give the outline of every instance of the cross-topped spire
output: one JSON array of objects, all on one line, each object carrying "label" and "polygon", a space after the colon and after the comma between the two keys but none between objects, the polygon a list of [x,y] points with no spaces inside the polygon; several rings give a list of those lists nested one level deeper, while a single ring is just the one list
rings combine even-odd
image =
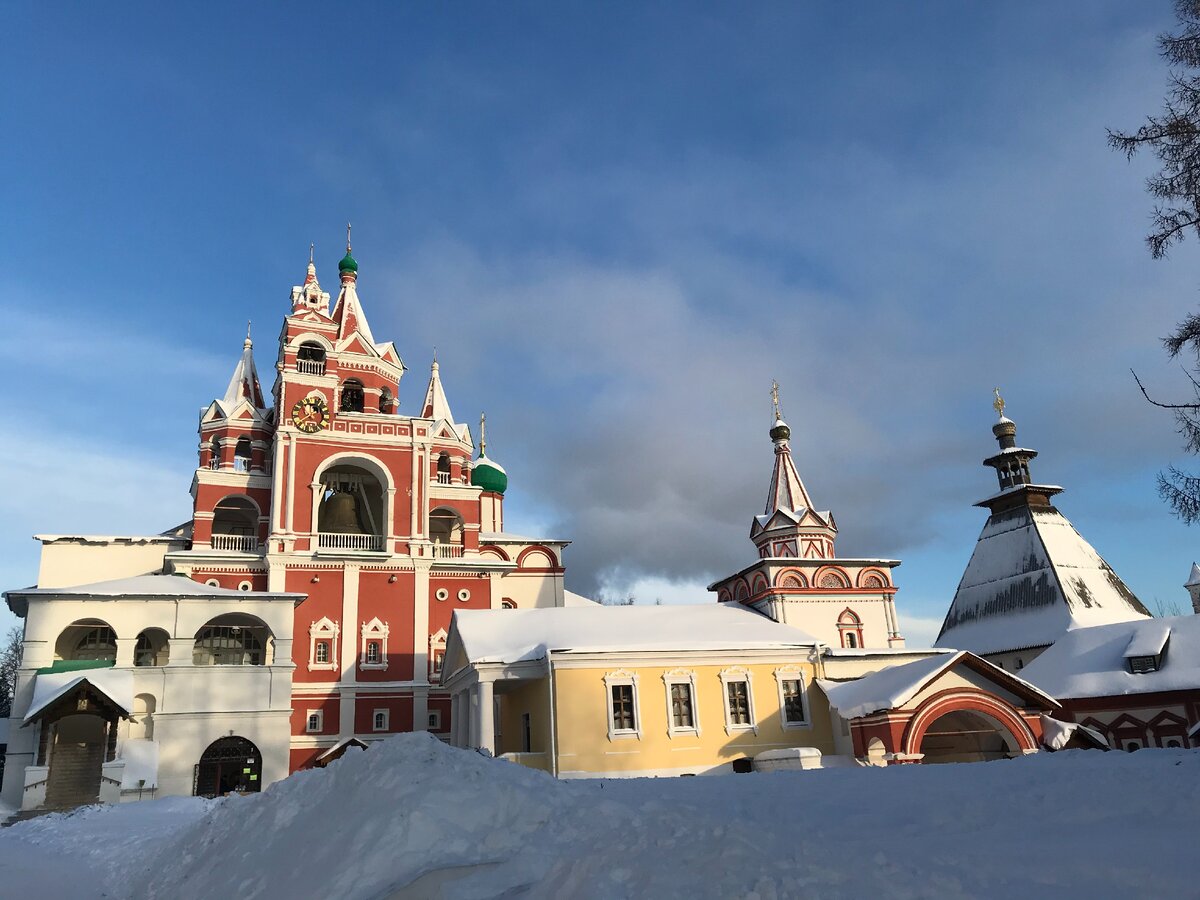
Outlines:
[{"label": "cross-topped spire", "polygon": [[246,337],[244,341],[244,349],[252,349],[251,332],[251,320],[248,320],[247,324],[247,328]]},{"label": "cross-topped spire", "polygon": [[486,413],[481,412],[480,421],[480,456],[482,457],[486,456]]},{"label": "cross-topped spire", "polygon": [[346,251],[348,255],[352,250],[351,243],[351,230],[352,228],[351,223],[347,222],[347,242]]},{"label": "cross-topped spire", "polygon": [[775,421],[782,421],[782,417],[779,398],[779,385],[777,381],[773,379],[772,384],[771,393],[774,410],[774,415]]}]

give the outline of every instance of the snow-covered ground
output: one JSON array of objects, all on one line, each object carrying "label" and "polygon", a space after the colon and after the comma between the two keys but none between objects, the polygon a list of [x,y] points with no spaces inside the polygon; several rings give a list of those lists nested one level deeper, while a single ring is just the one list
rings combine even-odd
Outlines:
[{"label": "snow-covered ground", "polygon": [[544,774],[448,747],[426,735],[401,735],[317,771],[299,773],[259,795],[218,800],[171,799],[37,818],[0,831],[0,895],[64,898],[411,898],[834,897],[1122,897],[1197,896],[1196,849],[1200,844],[1200,751],[1066,752],[984,764],[815,771],[654,780],[556,782]]}]

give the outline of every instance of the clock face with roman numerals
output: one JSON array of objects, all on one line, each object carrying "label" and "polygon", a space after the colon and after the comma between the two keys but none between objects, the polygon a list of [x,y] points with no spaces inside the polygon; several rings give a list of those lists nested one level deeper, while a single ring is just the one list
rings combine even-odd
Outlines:
[{"label": "clock face with roman numerals", "polygon": [[292,422],[300,430],[306,433],[313,433],[319,431],[327,425],[329,417],[327,404],[323,396],[318,395],[303,398],[294,405],[292,411]]}]

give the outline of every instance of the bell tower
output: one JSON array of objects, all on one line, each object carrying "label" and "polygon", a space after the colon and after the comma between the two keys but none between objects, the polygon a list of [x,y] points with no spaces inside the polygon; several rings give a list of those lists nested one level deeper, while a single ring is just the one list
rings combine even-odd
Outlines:
[{"label": "bell tower", "polygon": [[339,287],[335,301],[321,288],[312,246],[303,283],[291,289],[274,362],[273,409],[266,407],[248,338],[226,393],[202,414],[193,546],[167,555],[173,570],[222,587],[303,594],[306,599],[297,607],[291,661],[276,661],[291,668],[292,769],[304,767],[348,737],[367,742],[397,731],[428,730],[448,740],[456,714],[440,683],[445,640],[455,610],[563,606],[563,541],[503,533],[503,498],[509,482],[502,466],[488,458],[485,435],[477,461],[470,426],[455,420],[435,357],[426,389],[403,406],[401,390],[406,367],[392,342],[376,340],[358,293],[359,270],[347,228],[346,252],[338,264]]}]

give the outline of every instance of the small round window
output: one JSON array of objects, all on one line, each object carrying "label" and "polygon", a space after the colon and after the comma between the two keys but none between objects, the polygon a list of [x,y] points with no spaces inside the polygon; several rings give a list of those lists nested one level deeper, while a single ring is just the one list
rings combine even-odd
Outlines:
[{"label": "small round window", "polygon": [[249,580],[244,580],[239,583],[238,588],[239,591],[247,592],[252,589],[252,584]]},{"label": "small round window", "polygon": [[440,588],[436,590],[435,595],[436,599],[440,601],[444,601],[448,599],[450,593],[444,588]]},{"label": "small round window", "polygon": [[220,587],[220,584],[218,580],[214,578],[211,578],[206,580],[205,584],[212,587]]},{"label": "small round window", "polygon": [[466,589],[460,589],[457,594],[457,599],[461,602],[467,602],[470,598],[470,591]]}]

